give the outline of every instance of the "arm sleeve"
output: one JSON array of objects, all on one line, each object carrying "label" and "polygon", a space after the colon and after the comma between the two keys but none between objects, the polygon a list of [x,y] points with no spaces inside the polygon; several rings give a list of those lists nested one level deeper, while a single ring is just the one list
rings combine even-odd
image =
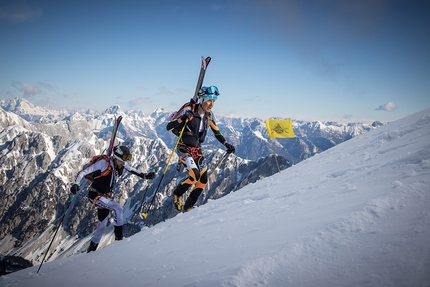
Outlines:
[{"label": "arm sleeve", "polygon": [[225,144],[226,140],[225,138],[221,132],[213,119],[212,119],[210,123],[210,127],[214,134],[216,138],[220,143]]},{"label": "arm sleeve", "polygon": [[185,122],[179,123],[177,119],[175,119],[171,121],[167,124],[166,128],[169,132],[170,131],[176,128],[185,124]]},{"label": "arm sleeve", "polygon": [[182,128],[185,123],[186,122],[179,123],[178,120],[180,117],[186,113],[186,111],[191,110],[191,107],[183,107],[177,114],[174,118],[170,120],[166,127],[167,130],[170,131],[178,127],[180,127]]},{"label": "arm sleeve", "polygon": [[126,162],[124,164],[124,168],[129,172],[142,178],[145,178],[145,174],[142,172],[131,166]]},{"label": "arm sleeve", "polygon": [[99,171],[100,173],[108,168],[108,163],[104,160],[99,160],[85,169],[79,172],[73,184],[79,184],[84,177],[85,176],[92,173]]}]

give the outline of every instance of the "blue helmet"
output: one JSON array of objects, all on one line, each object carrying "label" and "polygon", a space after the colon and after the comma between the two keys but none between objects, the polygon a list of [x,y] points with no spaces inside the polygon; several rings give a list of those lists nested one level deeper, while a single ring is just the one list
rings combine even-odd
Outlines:
[{"label": "blue helmet", "polygon": [[217,100],[219,95],[219,92],[217,87],[215,86],[211,86],[207,87],[203,86],[199,91],[199,99],[202,99],[202,101],[209,99]]}]

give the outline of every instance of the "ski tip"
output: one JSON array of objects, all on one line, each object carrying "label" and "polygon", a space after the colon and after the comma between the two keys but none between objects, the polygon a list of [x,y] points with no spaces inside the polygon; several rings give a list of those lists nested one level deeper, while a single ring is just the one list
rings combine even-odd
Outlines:
[{"label": "ski tip", "polygon": [[202,63],[202,67],[205,71],[206,69],[209,64],[211,60],[211,56],[210,58],[209,56],[205,58],[202,55],[201,57]]},{"label": "ski tip", "polygon": [[205,70],[209,64],[211,60],[211,57],[206,57],[208,58],[204,59],[204,64]]},{"label": "ski tip", "polygon": [[143,219],[146,219],[148,215],[148,213],[142,213],[140,214]]}]

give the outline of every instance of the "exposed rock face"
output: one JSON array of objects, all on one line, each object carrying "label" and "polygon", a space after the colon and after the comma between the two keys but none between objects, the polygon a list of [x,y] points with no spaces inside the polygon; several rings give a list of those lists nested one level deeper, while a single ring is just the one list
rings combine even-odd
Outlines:
[{"label": "exposed rock face", "polygon": [[31,262],[21,257],[15,256],[4,256],[0,255],[0,276],[15,272],[32,266]]},{"label": "exposed rock face", "polygon": [[[104,113],[55,111],[33,106],[27,101],[20,99],[8,104],[1,102],[4,109],[0,108],[0,198],[0,254],[22,256],[36,264],[41,260],[58,224],[56,220],[64,215],[71,183],[82,168],[94,155],[104,153],[108,143],[114,115],[122,114],[124,118],[118,133],[121,143],[129,147],[133,155],[132,165],[146,172],[155,167],[158,175],[147,190],[147,182],[130,174],[124,174],[117,183],[115,198],[124,206],[126,223],[124,233],[128,236],[139,230],[143,224],[152,225],[177,215],[171,204],[171,196],[174,188],[187,174],[176,171],[177,157],[174,157],[155,196],[154,204],[145,222],[134,217],[145,192],[148,201],[153,197],[175,141],[176,137],[165,130],[165,119],[170,113],[160,109],[148,116],[135,112],[124,112],[117,106],[107,109]],[[217,199],[258,180],[271,175],[315,154],[380,125],[321,123],[295,122],[294,130],[297,138],[268,141],[264,120],[217,117],[217,122],[228,141],[236,147],[236,154],[228,156],[211,178],[196,206],[204,204],[210,199]],[[52,259],[69,254],[63,245],[68,240],[79,242],[95,230],[97,221],[95,209],[86,198],[86,183],[82,182],[81,191],[72,202],[48,257]],[[209,132],[204,148],[210,171],[224,153],[223,148]],[[277,154],[275,159],[273,151]]]}]

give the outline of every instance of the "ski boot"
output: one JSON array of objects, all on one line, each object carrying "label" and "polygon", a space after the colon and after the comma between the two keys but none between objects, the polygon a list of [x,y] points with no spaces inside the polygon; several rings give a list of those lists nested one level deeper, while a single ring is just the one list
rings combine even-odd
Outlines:
[{"label": "ski boot", "polygon": [[116,241],[124,239],[123,238],[123,226],[114,226],[114,230],[115,238]]},{"label": "ski boot", "polygon": [[179,196],[175,194],[173,194],[173,204],[176,210],[180,212],[181,210],[182,212],[182,208],[184,204],[183,197],[181,196]]},{"label": "ski boot", "polygon": [[96,250],[98,246],[98,244],[97,244],[92,241],[91,241],[89,246],[87,250],[87,253],[94,251],[96,251]]},{"label": "ski boot", "polygon": [[195,207],[193,207],[195,203],[193,199],[194,198],[188,197],[184,205],[183,206],[183,212],[187,212],[193,209]]}]

